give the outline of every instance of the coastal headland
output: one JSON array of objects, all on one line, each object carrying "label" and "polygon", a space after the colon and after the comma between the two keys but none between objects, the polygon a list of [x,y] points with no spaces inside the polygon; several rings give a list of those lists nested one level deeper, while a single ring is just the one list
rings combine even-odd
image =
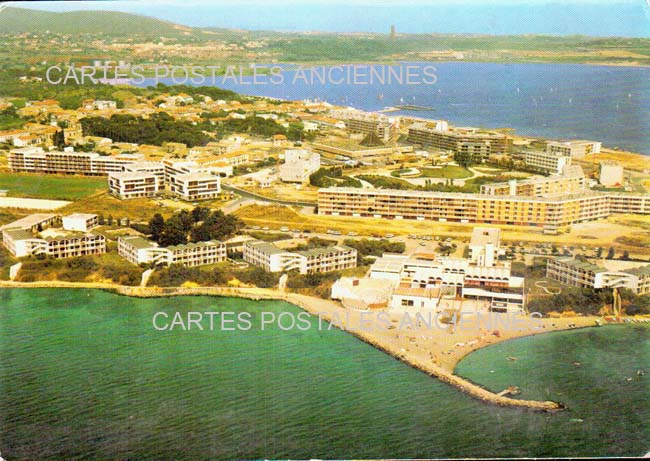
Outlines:
[{"label": "coastal headland", "polygon": [[521,400],[508,397],[506,392],[495,393],[454,374],[454,367],[464,356],[477,349],[509,339],[554,331],[594,326],[597,322],[595,317],[542,318],[516,329],[487,330],[479,326],[467,328],[425,330],[411,327],[401,328],[395,327],[403,313],[386,312],[390,324],[385,328],[363,329],[362,311],[347,309],[337,302],[295,293],[288,293],[273,289],[230,287],[169,287],[163,288],[135,287],[106,283],[38,282],[28,283],[0,281],[0,288],[73,288],[106,290],[120,295],[140,297],[195,296],[199,295],[237,297],[255,300],[282,300],[297,306],[309,313],[318,316],[327,322],[352,334],[359,339],[403,362],[458,389],[479,400],[499,406],[524,408],[536,411],[555,411],[565,409],[561,402]]}]

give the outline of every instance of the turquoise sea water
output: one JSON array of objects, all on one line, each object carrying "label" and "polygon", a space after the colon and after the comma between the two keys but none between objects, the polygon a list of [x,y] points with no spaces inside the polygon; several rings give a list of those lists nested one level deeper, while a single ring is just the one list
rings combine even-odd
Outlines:
[{"label": "turquoise sea water", "polygon": [[[488,406],[399,362],[339,330],[319,331],[317,322],[308,330],[259,329],[260,311],[300,313],[300,309],[282,302],[257,302],[239,299],[199,297],[135,299],[92,290],[38,289],[0,289],[0,451],[5,459],[162,459],[456,457],[500,456],[641,455],[650,450],[650,329],[631,326],[609,327],[545,335],[508,342],[473,353],[457,367],[459,373],[496,390],[512,384],[522,387],[522,398],[553,398],[567,403],[570,411],[548,414]],[[155,311],[247,311],[255,315],[251,331],[155,331],[151,320]],[[634,372],[643,367],[649,373],[639,379]],[[515,363],[506,359],[507,355],[520,358]]]}]

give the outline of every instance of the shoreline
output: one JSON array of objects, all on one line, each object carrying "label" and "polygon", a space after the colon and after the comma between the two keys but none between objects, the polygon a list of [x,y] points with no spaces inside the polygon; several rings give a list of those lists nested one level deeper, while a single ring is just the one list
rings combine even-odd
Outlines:
[{"label": "shoreline", "polygon": [[[367,330],[355,327],[362,315],[361,311],[347,309],[337,302],[295,293],[285,293],[275,289],[227,287],[199,287],[195,288],[177,287],[141,287],[92,282],[86,283],[52,281],[42,282],[22,282],[0,281],[0,288],[59,288],[98,289],[124,296],[146,298],[152,297],[195,296],[236,297],[258,301],[267,300],[285,301],[313,315],[318,316],[332,325],[402,362],[462,391],[472,397],[493,405],[528,409],[538,411],[557,411],[565,408],[562,403],[550,401],[522,400],[500,395],[455,374],[454,369],[463,357],[476,350],[506,340],[557,331],[595,326],[595,317],[578,317],[551,319],[540,319],[540,325],[520,330],[506,330],[496,335],[482,328],[452,332],[437,330],[434,336],[428,337],[413,329],[396,329],[393,324],[387,328]],[[391,313],[391,322],[396,323],[396,313]]]}]

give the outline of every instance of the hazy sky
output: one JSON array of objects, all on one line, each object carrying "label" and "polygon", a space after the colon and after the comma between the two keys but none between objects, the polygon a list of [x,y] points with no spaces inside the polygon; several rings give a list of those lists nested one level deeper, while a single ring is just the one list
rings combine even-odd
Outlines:
[{"label": "hazy sky", "polygon": [[152,16],[191,26],[207,26],[248,29],[284,30],[358,31],[387,32],[391,24],[395,24],[398,32],[417,32],[515,34],[536,33],[568,35],[572,34],[650,37],[650,0],[598,0],[556,1],[527,0],[522,1],[506,0],[408,0],[375,1],[363,0],[305,1],[295,0],[245,0],[213,1],[169,0],[151,1],[127,0],[123,1],[39,2],[9,2],[14,6],[25,7],[55,11],[65,11],[83,9],[98,9],[130,12]]}]

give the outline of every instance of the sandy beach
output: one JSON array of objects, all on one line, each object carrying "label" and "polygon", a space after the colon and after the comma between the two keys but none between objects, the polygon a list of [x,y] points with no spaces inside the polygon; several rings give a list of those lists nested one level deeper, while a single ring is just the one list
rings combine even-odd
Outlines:
[{"label": "sandy beach", "polygon": [[73,288],[104,289],[123,295],[141,297],[197,295],[226,296],[240,297],[257,300],[269,299],[286,301],[295,305],[331,324],[331,328],[336,327],[347,331],[363,341],[424,372],[454,386],[478,399],[498,405],[524,407],[536,410],[551,411],[563,408],[561,403],[520,400],[498,395],[455,375],[454,368],[461,359],[474,350],[509,339],[561,330],[595,326],[597,317],[531,318],[523,315],[504,317],[508,314],[497,314],[500,318],[490,320],[500,322],[497,327],[488,328],[490,319],[471,315],[463,316],[454,329],[445,324],[432,320],[424,313],[401,311],[360,311],[348,309],[337,302],[294,293],[285,293],[278,290],[255,288],[207,287],[196,288],[174,287],[166,288],[144,287],[133,287],[104,283],[42,282],[27,283],[0,281],[0,288]]}]

